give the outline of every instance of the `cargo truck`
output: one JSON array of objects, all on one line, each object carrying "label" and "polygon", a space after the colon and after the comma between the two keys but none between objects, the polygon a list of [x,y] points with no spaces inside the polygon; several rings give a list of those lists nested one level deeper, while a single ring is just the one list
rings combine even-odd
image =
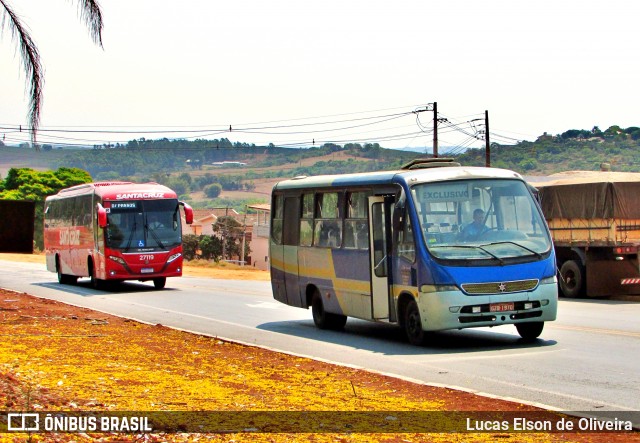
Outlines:
[{"label": "cargo truck", "polygon": [[561,294],[570,298],[621,295],[640,295],[640,273],[639,262],[640,240],[640,173],[573,171],[546,177],[530,177],[528,181],[537,189],[541,207],[552,236],[556,253]]}]

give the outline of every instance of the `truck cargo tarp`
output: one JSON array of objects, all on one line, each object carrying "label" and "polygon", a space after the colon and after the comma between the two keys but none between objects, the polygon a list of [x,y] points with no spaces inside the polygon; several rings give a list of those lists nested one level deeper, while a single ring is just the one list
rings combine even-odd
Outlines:
[{"label": "truck cargo tarp", "polygon": [[621,219],[640,219],[640,181],[630,182],[601,182],[556,184],[538,183],[532,184],[538,189],[541,205],[545,218],[585,219],[598,218],[610,219],[614,218]]}]

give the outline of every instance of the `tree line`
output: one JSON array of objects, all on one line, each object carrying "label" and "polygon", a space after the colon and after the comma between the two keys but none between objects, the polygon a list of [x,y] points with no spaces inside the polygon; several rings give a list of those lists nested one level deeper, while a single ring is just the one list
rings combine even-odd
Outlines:
[{"label": "tree line", "polygon": [[43,241],[43,235],[44,201],[47,196],[55,194],[62,189],[76,185],[92,182],[92,178],[86,171],[75,168],[62,167],[54,171],[37,171],[30,168],[11,168],[4,179],[0,181],[0,200],[13,200],[32,201],[36,202],[34,234],[35,248],[42,250],[44,246]]},{"label": "tree line", "polygon": [[[598,170],[603,162],[610,164],[612,169],[617,171],[634,172],[640,171],[640,128],[634,126],[624,129],[616,125],[602,131],[596,125],[590,130],[572,129],[556,135],[543,134],[534,141],[521,141],[514,145],[491,144],[491,166],[509,169],[528,175],[545,175],[570,170]],[[456,158],[463,164],[481,166],[485,165],[485,149],[472,149]]]}]

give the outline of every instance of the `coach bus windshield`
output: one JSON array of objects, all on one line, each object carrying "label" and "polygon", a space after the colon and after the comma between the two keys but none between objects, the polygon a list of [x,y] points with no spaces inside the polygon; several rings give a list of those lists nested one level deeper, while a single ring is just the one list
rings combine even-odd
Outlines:
[{"label": "coach bus windshield", "polygon": [[503,264],[507,262],[537,260],[551,251],[551,241],[546,231],[543,219],[531,193],[523,181],[517,180],[493,179],[469,180],[418,184],[412,187],[412,193],[424,240],[431,255],[438,259],[457,261],[461,264],[483,263],[487,260]]},{"label": "coach bus windshield", "polygon": [[108,212],[107,216],[108,224],[106,231],[106,243],[108,247],[120,249],[124,252],[133,251],[131,252],[166,250],[180,244],[182,240],[178,200],[155,200],[121,201],[109,203],[105,201],[105,207]]}]

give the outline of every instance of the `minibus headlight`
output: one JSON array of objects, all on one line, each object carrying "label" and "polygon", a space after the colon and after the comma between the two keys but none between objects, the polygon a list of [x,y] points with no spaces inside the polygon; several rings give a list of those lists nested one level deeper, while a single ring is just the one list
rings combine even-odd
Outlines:
[{"label": "minibus headlight", "polygon": [[182,254],[181,253],[177,253],[172,255],[167,259],[167,263],[170,263],[174,261],[180,257],[181,257]]},{"label": "minibus headlight", "polygon": [[545,278],[543,278],[540,282],[541,286],[543,284],[557,284],[557,279],[556,275],[553,275],[553,276]]},{"label": "minibus headlight", "polygon": [[421,285],[419,289],[421,293],[429,293],[446,292],[459,291],[458,287],[454,285]]}]

